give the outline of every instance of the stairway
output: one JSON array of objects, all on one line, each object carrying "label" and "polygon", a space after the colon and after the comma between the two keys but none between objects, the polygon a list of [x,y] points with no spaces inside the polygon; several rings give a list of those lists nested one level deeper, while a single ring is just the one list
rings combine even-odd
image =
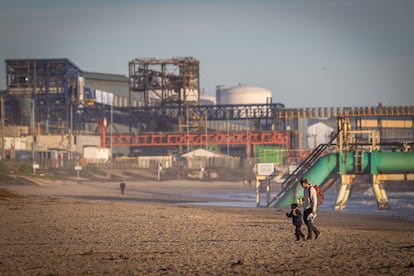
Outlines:
[{"label": "stairway", "polygon": [[299,165],[285,180],[281,185],[282,189],[269,203],[266,207],[273,207],[282,196],[294,185],[299,182],[300,178],[305,174],[325,151],[329,145],[333,145],[333,143],[336,139],[338,134],[335,134],[330,141],[326,144],[320,144],[308,155],[306,159],[302,161]]}]

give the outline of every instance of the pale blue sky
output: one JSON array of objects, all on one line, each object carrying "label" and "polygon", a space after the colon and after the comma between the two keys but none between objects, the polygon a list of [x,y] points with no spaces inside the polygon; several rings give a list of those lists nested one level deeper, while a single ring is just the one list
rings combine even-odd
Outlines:
[{"label": "pale blue sky", "polygon": [[196,1],[184,0],[117,0],[10,0],[0,2],[0,89],[5,89],[5,59],[24,58],[68,58],[83,70],[128,75],[128,62],[135,58],[155,57],[162,58],[192,56],[200,61],[200,83],[208,95],[215,95],[215,86],[222,84],[235,85],[242,84],[258,86],[271,90],[273,94],[273,102],[282,102],[288,107],[325,106],[372,106],[381,101],[384,105],[414,105],[414,0],[272,0],[239,1],[225,0]]}]

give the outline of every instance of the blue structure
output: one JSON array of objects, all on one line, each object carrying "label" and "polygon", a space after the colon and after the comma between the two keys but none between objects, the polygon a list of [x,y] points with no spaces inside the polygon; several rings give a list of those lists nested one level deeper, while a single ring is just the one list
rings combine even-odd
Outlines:
[{"label": "blue structure", "polygon": [[80,91],[82,76],[82,71],[74,64],[67,59],[11,59],[6,61],[7,80],[6,115],[6,124],[30,126],[33,134],[35,129],[40,130],[43,134],[56,133],[66,133],[72,129],[71,113],[75,104],[79,102]]}]

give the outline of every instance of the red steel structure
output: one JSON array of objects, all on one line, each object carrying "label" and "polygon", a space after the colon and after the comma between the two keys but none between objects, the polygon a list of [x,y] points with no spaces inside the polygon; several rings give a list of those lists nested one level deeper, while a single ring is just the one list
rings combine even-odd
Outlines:
[{"label": "red steel structure", "polygon": [[283,132],[277,131],[254,133],[256,132],[232,133],[188,133],[159,133],[137,134],[125,134],[107,135],[102,128],[101,145],[103,147],[118,146],[184,146],[189,145],[191,146],[198,145],[202,146],[207,144],[212,145],[214,144],[219,145],[284,145],[288,151],[290,148],[290,140],[288,132]]}]

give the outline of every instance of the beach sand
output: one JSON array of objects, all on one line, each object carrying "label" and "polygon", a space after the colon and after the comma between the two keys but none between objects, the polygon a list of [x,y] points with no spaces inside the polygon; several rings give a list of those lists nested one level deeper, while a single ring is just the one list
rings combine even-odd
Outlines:
[{"label": "beach sand", "polygon": [[32,185],[9,185],[2,183],[0,187],[19,196],[3,193],[0,197],[0,275],[7,275],[165,275],[227,275],[232,274],[255,275],[414,275],[414,223],[401,218],[350,214],[338,212],[320,212],[316,222],[322,233],[320,239],[309,241],[295,241],[294,227],[285,215],[287,209],[227,207],[194,205],[190,202],[209,201],[209,197],[195,198],[190,194],[235,193],[254,192],[254,187],[245,186],[240,183],[222,182],[178,181],[155,182],[147,181],[138,182],[128,181],[125,195],[120,194],[119,183],[103,182],[50,181]]}]

